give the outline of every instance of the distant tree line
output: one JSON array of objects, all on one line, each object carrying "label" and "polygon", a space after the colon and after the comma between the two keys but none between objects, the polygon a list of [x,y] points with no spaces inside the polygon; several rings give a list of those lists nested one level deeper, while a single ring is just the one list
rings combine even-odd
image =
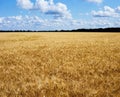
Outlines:
[{"label": "distant tree line", "polygon": [[94,29],[82,29],[72,30],[72,32],[120,32],[120,28],[98,28]]},{"label": "distant tree line", "polygon": [[41,31],[31,30],[0,30],[0,32],[120,32],[120,28],[98,28],[94,29],[83,29],[69,30],[41,30],[43,31],[39,30]]}]

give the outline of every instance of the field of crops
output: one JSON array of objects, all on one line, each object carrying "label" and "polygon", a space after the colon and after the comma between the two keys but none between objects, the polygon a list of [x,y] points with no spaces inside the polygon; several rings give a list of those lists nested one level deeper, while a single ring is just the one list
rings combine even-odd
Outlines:
[{"label": "field of crops", "polygon": [[44,32],[46,33],[0,33],[0,97],[120,97],[120,33],[74,33],[76,32],[70,33],[50,33]]}]

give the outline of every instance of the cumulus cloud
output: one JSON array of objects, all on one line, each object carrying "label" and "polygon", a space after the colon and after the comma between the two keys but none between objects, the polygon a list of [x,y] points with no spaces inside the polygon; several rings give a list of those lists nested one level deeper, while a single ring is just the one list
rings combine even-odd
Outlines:
[{"label": "cumulus cloud", "polygon": [[27,16],[23,16],[19,15],[21,16],[14,16],[4,17],[0,17],[0,29],[3,30],[54,30],[59,29],[57,30],[62,29],[67,29],[71,28],[70,23],[72,21],[68,20],[59,18],[57,19],[43,19],[37,16],[31,16],[25,15]]},{"label": "cumulus cloud", "polygon": [[4,19],[2,16],[0,19],[0,23],[2,23]]},{"label": "cumulus cloud", "polygon": [[119,8],[115,9],[108,6],[104,6],[103,10],[96,11],[92,11],[92,15],[95,17],[119,17],[119,13],[116,11],[120,9]]},{"label": "cumulus cloud", "polygon": [[116,9],[116,11],[120,13],[120,7],[119,5]]},{"label": "cumulus cloud", "polygon": [[24,30],[22,29],[26,30],[31,29],[31,26],[36,22],[40,22],[35,18],[37,17],[23,16],[19,15],[21,16],[13,16],[5,17],[0,17],[0,20],[2,18],[1,29],[5,30],[3,29],[8,30]]},{"label": "cumulus cloud", "polygon": [[86,0],[89,2],[98,3],[102,3],[103,0]]},{"label": "cumulus cloud", "polygon": [[53,1],[53,0],[46,1],[44,0],[36,0],[35,7],[35,9],[39,9],[37,10],[41,9],[39,10],[46,14],[50,14],[51,16],[51,14],[55,16],[56,17],[70,18],[71,18],[71,15],[69,11],[68,10],[66,5],[62,3],[56,3],[56,5]]},{"label": "cumulus cloud", "polygon": [[17,0],[17,5],[24,9],[32,9],[33,7],[33,3],[29,0]]},{"label": "cumulus cloud", "polygon": [[96,18],[92,18],[89,20],[84,19],[78,20],[72,19],[68,20],[59,18],[57,19],[43,19],[37,16],[31,16],[25,15],[27,16],[23,16],[19,15],[21,16],[16,16],[4,17],[0,17],[0,30],[54,30],[69,29],[73,29],[86,28],[90,28],[107,27],[119,27],[120,25],[120,20],[118,17],[117,19],[113,18],[100,18],[102,19]]},{"label": "cumulus cloud", "polygon": [[54,0],[36,0],[36,2],[34,4],[29,0],[24,1],[26,0],[17,0],[17,6],[18,4],[21,8],[25,9],[29,9],[27,10],[31,9],[38,10],[45,14],[49,15],[53,15],[55,19],[56,18],[68,18],[68,19],[72,18],[71,14],[66,5],[62,3],[56,3],[56,4],[52,1]]}]

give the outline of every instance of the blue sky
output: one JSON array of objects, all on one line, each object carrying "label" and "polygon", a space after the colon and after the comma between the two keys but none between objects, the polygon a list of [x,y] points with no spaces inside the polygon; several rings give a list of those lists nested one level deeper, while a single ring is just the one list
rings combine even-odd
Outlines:
[{"label": "blue sky", "polygon": [[89,28],[101,28],[110,27],[120,27],[120,0],[0,0],[0,30],[53,30],[70,29]]}]

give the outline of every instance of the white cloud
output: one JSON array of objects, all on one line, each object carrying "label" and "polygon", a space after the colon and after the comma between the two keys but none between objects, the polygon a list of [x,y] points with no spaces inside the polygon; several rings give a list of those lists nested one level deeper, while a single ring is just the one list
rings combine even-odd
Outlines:
[{"label": "white cloud", "polygon": [[64,29],[70,29],[71,25],[70,27],[70,23],[71,21],[64,19],[58,18],[60,19],[41,19],[40,17],[36,16],[31,16],[25,15],[27,16],[16,16],[4,17],[0,17],[1,22],[0,25],[0,29],[3,30],[49,30]]},{"label": "white cloud", "polygon": [[2,23],[4,19],[2,16],[0,19],[0,23]]},{"label": "white cloud", "polygon": [[33,7],[33,3],[29,0],[17,0],[17,5],[24,9],[32,9]]},{"label": "white cloud", "polygon": [[35,7],[35,9],[37,9],[41,11],[46,14],[51,14],[55,16],[56,17],[70,18],[71,18],[71,15],[69,11],[68,10],[66,5],[62,3],[56,3],[56,5],[53,1],[53,0],[46,1],[44,0],[36,0]]},{"label": "white cloud", "polygon": [[[93,18],[90,22],[89,20],[89,25],[90,25],[95,28],[100,28],[111,27],[115,26],[113,20],[112,22],[112,18],[110,22],[110,19],[101,18],[103,19],[95,18]],[[91,21],[92,21],[92,22],[91,23]]]},{"label": "white cloud", "polygon": [[116,9],[112,8],[108,6],[104,6],[103,10],[96,11],[92,11],[92,15],[95,17],[119,17],[119,13],[117,13]]},{"label": "white cloud", "polygon": [[114,13],[116,11],[114,9],[108,6],[104,6],[104,10],[109,12]]},{"label": "white cloud", "polygon": [[120,13],[120,7],[119,5],[116,9],[116,11]]},{"label": "white cloud", "polygon": [[72,18],[71,14],[66,5],[62,3],[56,3],[56,4],[52,1],[54,0],[36,0],[35,4],[34,4],[29,0],[24,1],[26,0],[17,0],[17,6],[18,4],[21,8],[26,9],[31,9],[38,10],[45,14],[49,15],[53,15],[55,19],[56,18],[68,18],[68,19]]},{"label": "white cloud", "polygon": [[89,2],[98,3],[102,3],[103,0],[86,0]]},{"label": "white cloud", "polygon": [[59,18],[57,19],[43,19],[37,16],[31,16],[25,15],[27,16],[16,16],[4,17],[0,17],[0,29],[3,30],[53,30],[70,29],[74,29],[87,28],[91,28],[108,27],[119,27],[120,25],[120,20],[118,17],[117,19],[113,18],[104,18],[104,17],[100,19],[101,18],[94,18],[94,17],[88,20],[85,19],[77,20],[72,19],[68,20]]}]

